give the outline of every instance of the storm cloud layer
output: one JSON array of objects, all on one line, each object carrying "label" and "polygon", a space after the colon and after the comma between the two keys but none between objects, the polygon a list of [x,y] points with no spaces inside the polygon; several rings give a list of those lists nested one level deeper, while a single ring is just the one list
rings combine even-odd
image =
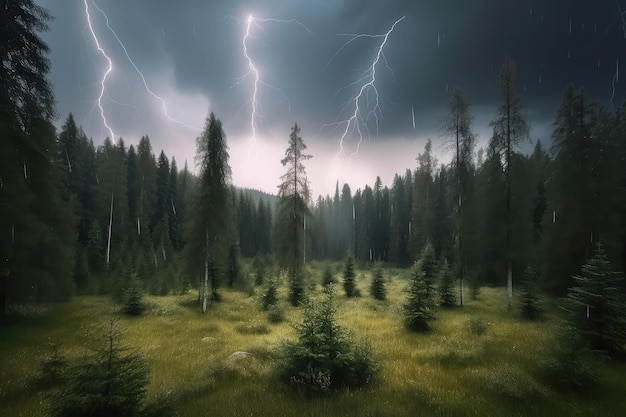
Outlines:
[{"label": "storm cloud layer", "polygon": [[[111,129],[128,143],[137,143],[140,136],[148,134],[156,152],[163,148],[168,155],[192,165],[196,139],[210,110],[223,121],[230,147],[234,183],[274,191],[282,170],[279,163],[286,145],[290,127],[297,121],[313,156],[308,169],[315,194],[331,192],[337,179],[361,187],[379,175],[389,184],[392,174],[413,167],[427,137],[441,142],[439,126],[454,87],[462,87],[473,104],[474,128],[483,143],[490,139],[488,124],[497,106],[497,80],[500,66],[507,55],[518,62],[517,91],[524,97],[534,139],[549,140],[551,119],[567,84],[583,86],[590,97],[609,107],[620,105],[626,95],[625,83],[619,79],[619,63],[626,57],[626,26],[620,1],[550,1],[478,0],[474,1],[280,0],[245,1],[215,0],[148,1],[88,0],[94,31],[113,64],[102,103]],[[56,18],[44,38],[51,48],[52,74],[60,125],[70,111],[97,145],[108,135],[95,103],[106,64],[88,28],[84,1],[40,1]],[[354,103],[349,99],[357,93],[383,39],[363,35],[341,48],[357,34],[382,35],[404,15],[389,37],[376,72],[376,89],[379,95],[378,125],[373,115],[364,120],[376,101],[371,89],[362,102],[364,140],[357,155],[349,156],[356,151],[358,137],[352,130],[345,140],[346,153],[335,159],[345,125],[330,125],[350,117]],[[258,92],[257,144],[250,143],[253,79],[242,48],[249,16],[254,16],[246,46],[262,80]],[[106,25],[99,8],[107,15],[109,24],[124,45],[136,69]],[[163,104],[146,90],[146,86],[164,100],[168,113],[180,124],[165,117]],[[145,76],[145,86],[137,69]]]}]

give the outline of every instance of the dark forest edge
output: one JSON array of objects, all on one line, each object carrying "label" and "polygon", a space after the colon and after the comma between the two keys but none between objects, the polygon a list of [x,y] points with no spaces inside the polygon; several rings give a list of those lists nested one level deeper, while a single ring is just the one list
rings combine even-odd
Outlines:
[{"label": "dark forest edge", "polygon": [[[147,135],[128,147],[122,138],[108,138],[97,147],[70,115],[57,133],[51,123],[54,112],[53,94],[47,80],[47,47],[36,33],[47,28],[48,12],[31,1],[20,1],[3,11],[2,20],[18,21],[29,37],[20,38],[8,28],[2,33],[16,43],[2,49],[3,69],[0,75],[2,130],[0,208],[0,253],[1,257],[0,306],[2,322],[8,305],[25,301],[63,300],[75,294],[110,294],[118,298],[134,275],[151,294],[164,294],[211,285],[215,296],[217,286],[236,282],[239,257],[261,257],[291,271],[294,282],[305,260],[342,259],[349,250],[361,266],[378,260],[397,267],[410,267],[429,241],[438,257],[445,257],[461,286],[459,303],[463,304],[463,285],[509,285],[509,293],[529,265],[539,272],[539,287],[555,295],[564,295],[597,242],[601,241],[615,270],[623,270],[626,258],[626,104],[611,111],[587,97],[582,88],[568,87],[555,114],[550,150],[537,141],[530,156],[517,150],[520,144],[530,140],[523,99],[515,94],[515,61],[505,59],[498,83],[500,102],[491,124],[494,133],[486,148],[475,151],[476,135],[472,132],[471,106],[462,89],[454,89],[448,115],[442,115],[442,131],[454,156],[450,164],[440,164],[434,157],[431,140],[417,157],[417,167],[396,175],[390,188],[378,179],[353,193],[349,186],[337,184],[334,195],[310,201],[305,166],[294,156],[293,139],[306,149],[296,123],[283,162],[288,172],[277,180],[278,198],[239,190],[231,185],[226,138],[221,121],[211,114],[197,143],[197,176],[191,175],[186,161],[183,170],[162,151],[156,156]],[[20,45],[29,47],[20,57]]]}]

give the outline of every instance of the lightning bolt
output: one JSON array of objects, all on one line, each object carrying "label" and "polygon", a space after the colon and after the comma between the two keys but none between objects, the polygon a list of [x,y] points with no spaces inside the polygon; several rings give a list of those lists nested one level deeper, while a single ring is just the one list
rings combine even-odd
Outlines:
[{"label": "lightning bolt", "polygon": [[[129,54],[127,49],[117,34],[111,26],[107,15],[94,1],[93,3],[94,7],[104,16],[106,26],[113,35],[124,52],[125,55],[128,60],[141,79],[145,89],[150,95],[161,103],[162,111],[166,118],[175,123],[195,131],[201,131],[201,129],[187,124],[170,116],[165,100],[150,89],[144,75],[135,63]],[[87,0],[85,0],[86,4]]]},{"label": "lightning bolt", "polygon": [[83,0],[84,2],[85,10],[88,26],[95,43],[98,50],[103,56],[107,62],[107,68],[104,73],[100,82],[100,91],[96,104],[100,111],[100,115],[102,119],[104,127],[108,130],[111,140],[115,141],[115,135],[112,129],[108,123],[102,103],[103,98],[105,91],[107,78],[113,69],[112,61],[103,48],[102,48],[98,38],[93,27],[90,14],[88,2],[87,0]]},{"label": "lightning bolt", "polygon": [[[245,21],[246,25],[244,36],[242,38],[242,49],[244,57],[248,67],[248,71],[236,81],[233,87],[242,83],[246,78],[251,77],[253,81],[252,95],[248,101],[251,107],[250,122],[251,136],[250,145],[248,149],[248,159],[249,159],[252,148],[256,143],[257,139],[257,121],[262,118],[259,114],[259,103],[258,99],[260,86],[263,86],[273,90],[282,96],[282,97],[288,104],[289,111],[291,111],[291,102],[281,89],[269,84],[262,79],[260,73],[249,52],[249,41],[255,37],[252,33],[252,25],[256,22],[266,22],[295,24],[301,27],[313,36],[313,33],[307,26],[295,19],[285,20],[270,18],[257,18],[250,14]],[[226,17],[234,18],[231,15]]]},{"label": "lightning bolt", "polygon": [[[350,99],[342,109],[341,114],[348,108],[353,108],[348,118],[322,127],[329,126],[345,126],[341,135],[339,142],[339,151],[335,156],[335,160],[339,161],[340,156],[344,154],[344,143],[350,134],[356,132],[358,139],[356,149],[350,156],[350,158],[358,153],[361,144],[363,140],[363,133],[361,125],[367,128],[367,123],[371,116],[374,118],[377,131],[379,127],[379,122],[378,115],[380,112],[380,107],[379,94],[376,85],[377,67],[382,60],[386,67],[393,75],[393,71],[388,64],[384,53],[384,49],[388,41],[389,37],[399,23],[407,17],[403,16],[395,21],[391,27],[386,33],[377,35],[367,34],[350,34],[351,38],[345,43],[341,47],[333,56],[331,60],[335,58],[339,52],[358,39],[363,38],[383,38],[376,50],[376,53],[373,61],[366,71],[362,74],[360,78],[343,89],[360,85],[356,95]],[[370,95],[373,95],[374,106],[363,116],[361,105],[362,100],[366,101],[366,110],[369,105]]]}]

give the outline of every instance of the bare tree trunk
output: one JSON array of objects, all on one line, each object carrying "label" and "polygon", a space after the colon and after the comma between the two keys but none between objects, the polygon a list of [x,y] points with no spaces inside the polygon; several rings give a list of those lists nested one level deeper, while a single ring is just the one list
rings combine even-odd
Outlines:
[{"label": "bare tree trunk", "polygon": [[513,300],[513,289],[512,268],[512,264],[510,260],[509,259],[507,266],[507,298],[508,296],[507,305],[507,311],[511,312]]},{"label": "bare tree trunk", "polygon": [[209,292],[208,288],[209,282],[209,242],[208,227],[205,232],[205,266],[204,281],[202,291],[202,307],[201,309],[202,313],[206,313],[207,309],[208,300]]},{"label": "bare tree trunk", "polygon": [[112,230],[112,217],[113,213],[114,193],[114,188],[113,186],[112,192],[110,210],[110,215],[108,229],[108,240],[107,244],[106,261],[107,266],[108,268],[110,257],[111,238]]}]

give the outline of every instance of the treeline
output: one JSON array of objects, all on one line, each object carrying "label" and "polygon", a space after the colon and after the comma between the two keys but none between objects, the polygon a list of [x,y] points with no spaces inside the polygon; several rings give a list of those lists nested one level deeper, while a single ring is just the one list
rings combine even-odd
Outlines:
[{"label": "treeline", "polygon": [[[350,250],[361,263],[380,260],[402,267],[411,266],[427,242],[431,242],[438,256],[444,256],[455,268],[458,277],[462,265],[470,284],[504,285],[507,272],[507,258],[512,260],[513,276],[520,277],[526,266],[531,265],[541,272],[543,288],[560,294],[572,285],[572,278],[591,255],[595,242],[603,242],[615,270],[622,270],[626,262],[626,119],[626,104],[612,112],[589,99],[581,88],[568,87],[555,114],[550,149],[537,140],[530,155],[513,148],[510,154],[508,172],[506,151],[495,132],[486,148],[471,154],[471,158],[454,158],[450,164],[439,164],[434,156],[430,139],[417,159],[417,168],[395,176],[391,188],[382,186],[380,178],[353,193],[349,186],[337,187],[333,197],[318,198],[312,213],[310,233],[310,250],[316,259],[341,259]],[[457,116],[454,97],[451,103],[451,119]],[[510,211],[507,216],[507,188],[510,189]],[[507,248],[507,227],[510,227],[510,248]],[[450,143],[454,155],[455,143],[454,134]],[[510,171],[510,187],[506,186]]]},{"label": "treeline", "polygon": [[[136,149],[133,144],[127,148],[122,138],[115,144],[108,138],[97,148],[84,133],[70,114],[58,135],[58,163],[63,166],[62,175],[67,199],[72,207],[76,235],[73,279],[79,293],[110,294],[125,288],[130,275],[137,275],[147,291],[156,294],[166,294],[172,291],[184,291],[191,284],[186,264],[180,260],[187,255],[182,251],[190,234],[184,231],[193,224],[189,211],[193,191],[198,179],[190,173],[186,161],[183,170],[179,171],[175,159],[169,159],[162,150],[156,158],[148,136],[142,136]],[[232,213],[228,246],[233,246],[245,256],[270,253],[270,233],[272,222],[272,205],[265,195],[229,186],[227,210]]]}]

